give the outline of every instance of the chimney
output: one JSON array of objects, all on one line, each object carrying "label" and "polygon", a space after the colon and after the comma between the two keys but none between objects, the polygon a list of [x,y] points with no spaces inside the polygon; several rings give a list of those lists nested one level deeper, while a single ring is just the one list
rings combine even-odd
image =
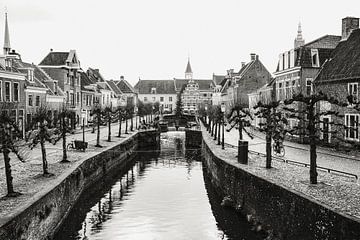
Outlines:
[{"label": "chimney", "polygon": [[259,59],[259,55],[256,55],[256,59],[258,62]]},{"label": "chimney", "polygon": [[251,53],[250,55],[251,57],[251,61],[255,61],[256,57],[256,54],[255,53]]},{"label": "chimney", "polygon": [[241,62],[241,68],[243,68],[244,67],[246,63],[245,62]]},{"label": "chimney", "polygon": [[124,76],[120,76],[120,80],[124,80]]},{"label": "chimney", "polygon": [[359,28],[359,18],[351,17],[347,17],[342,19],[342,39],[340,40],[347,40],[350,35],[352,31]]}]

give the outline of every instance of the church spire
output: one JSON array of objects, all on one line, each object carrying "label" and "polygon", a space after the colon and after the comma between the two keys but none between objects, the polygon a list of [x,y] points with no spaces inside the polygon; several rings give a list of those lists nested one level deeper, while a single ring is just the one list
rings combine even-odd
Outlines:
[{"label": "church spire", "polygon": [[10,44],[10,40],[8,24],[7,13],[6,11],[5,16],[5,29],[4,42],[3,51],[4,49],[4,54],[7,55],[10,51],[11,47]]},{"label": "church spire", "polygon": [[298,27],[297,36],[295,40],[294,41],[294,48],[297,48],[303,46],[305,43],[305,39],[303,39],[301,25],[301,24],[299,21]]},{"label": "church spire", "polygon": [[185,79],[192,79],[192,73],[193,75],[190,63],[190,58],[188,58],[188,61],[185,73]]}]

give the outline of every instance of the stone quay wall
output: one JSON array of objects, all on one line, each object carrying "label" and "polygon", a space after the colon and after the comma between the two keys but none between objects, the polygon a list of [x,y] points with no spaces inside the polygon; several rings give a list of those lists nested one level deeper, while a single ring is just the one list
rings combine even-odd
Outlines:
[{"label": "stone quay wall", "polygon": [[63,174],[56,179],[53,186],[37,194],[28,206],[24,206],[0,224],[0,240],[42,240],[51,239],[83,191],[90,187],[94,182],[98,181],[124,166],[133,159],[139,146],[148,147],[159,144],[159,132],[151,130],[149,131],[139,132],[135,134],[119,144],[86,159],[82,160],[69,171]]},{"label": "stone quay wall", "polygon": [[336,211],[309,197],[273,183],[265,179],[255,175],[216,156],[216,149],[211,149],[207,144],[205,139],[203,139],[202,147],[203,161],[207,174],[210,178],[212,184],[220,196],[224,198],[223,201],[245,216],[256,227],[253,229],[258,229],[266,230],[270,235],[268,239],[293,240],[351,240],[360,239],[360,223],[358,219],[348,216]]}]

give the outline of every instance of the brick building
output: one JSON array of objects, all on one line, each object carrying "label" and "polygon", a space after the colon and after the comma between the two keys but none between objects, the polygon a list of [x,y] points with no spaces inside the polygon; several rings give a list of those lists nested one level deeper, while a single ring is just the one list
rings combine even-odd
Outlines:
[{"label": "brick building", "polygon": [[[301,93],[305,95],[310,95],[313,91],[313,81],[319,72],[321,67],[330,56],[332,52],[338,44],[341,39],[341,36],[326,35],[308,43],[306,43],[302,38],[301,26],[299,24],[298,34],[294,44],[294,48],[280,54],[277,68],[274,74],[275,78],[276,100],[282,101],[286,99],[290,99],[294,93]],[[302,123],[297,119],[293,119],[289,118],[289,127],[292,128]],[[293,108],[299,108],[299,105],[295,104],[294,103]]]},{"label": "brick building", "polygon": [[[325,62],[321,71],[316,78],[314,83],[317,90],[325,93],[335,98],[344,103],[348,102],[348,96],[352,96],[356,102],[359,102],[360,67],[360,37],[359,18],[348,17],[343,19],[342,20],[342,39],[331,55],[328,61]],[[360,142],[359,129],[360,112],[354,108],[354,104],[343,108],[324,102],[319,105],[320,111],[332,110],[339,111],[340,114],[344,116],[343,118],[335,118],[331,116],[323,116],[321,127],[325,133],[322,133],[321,138],[326,142],[332,142],[338,139]],[[330,122],[335,122],[346,126],[348,128],[332,126]]]}]

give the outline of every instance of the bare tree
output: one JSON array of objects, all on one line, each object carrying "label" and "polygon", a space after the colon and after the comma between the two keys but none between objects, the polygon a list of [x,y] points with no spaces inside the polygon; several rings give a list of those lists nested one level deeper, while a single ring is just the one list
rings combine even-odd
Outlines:
[{"label": "bare tree", "polygon": [[[304,136],[309,138],[310,152],[310,183],[317,184],[317,158],[316,149],[320,136],[320,132],[324,131],[318,126],[323,123],[321,117],[333,115],[334,116],[340,117],[339,112],[330,110],[328,111],[316,111],[316,105],[322,101],[324,101],[336,105],[341,106],[345,106],[348,104],[341,103],[336,99],[325,94],[320,91],[320,92],[305,96],[301,93],[296,94],[290,99],[284,101],[285,105],[290,105],[296,102],[300,103],[300,108],[288,107],[283,108],[290,113],[290,117],[297,119],[303,122],[300,126],[294,127],[291,133],[300,133],[304,134]],[[341,126],[335,122],[330,122],[329,124]]]},{"label": "bare tree", "polygon": [[20,161],[24,161],[18,150],[16,142],[16,137],[22,135],[17,125],[15,120],[11,118],[7,112],[8,109],[13,109],[8,107],[4,102],[1,106],[0,119],[0,152],[3,152],[5,170],[7,189],[7,197],[15,197],[21,194],[14,191],[13,184],[12,180],[13,180],[11,169],[10,160],[11,160],[9,155],[11,151],[15,154]]}]

